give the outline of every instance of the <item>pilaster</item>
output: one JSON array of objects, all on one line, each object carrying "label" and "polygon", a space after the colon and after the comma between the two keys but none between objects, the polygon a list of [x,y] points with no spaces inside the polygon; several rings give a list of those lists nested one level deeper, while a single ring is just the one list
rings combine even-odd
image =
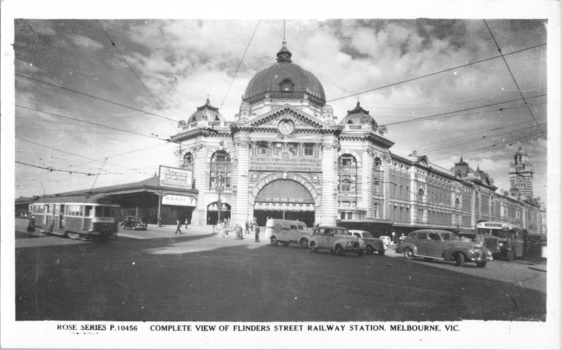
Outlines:
[{"label": "pilaster", "polygon": [[234,177],[236,180],[236,193],[235,204],[232,209],[231,215],[233,223],[244,224],[249,215],[249,180],[248,176],[249,162],[249,133],[246,131],[240,131],[236,137],[234,142],[236,163],[236,173]]},{"label": "pilaster", "polygon": [[373,162],[374,164],[373,155],[374,157],[373,150],[369,148],[363,152],[362,159],[362,196],[361,205],[366,211],[366,218],[373,218],[373,193],[372,189],[373,185]]},{"label": "pilaster", "polygon": [[335,226],[336,223],[337,211],[336,171],[338,142],[334,134],[324,135],[322,145],[323,149],[322,166],[322,191],[321,195],[322,201],[322,208],[316,208],[316,210],[320,212],[320,218],[316,217],[316,222],[320,222],[323,225],[330,225]]}]

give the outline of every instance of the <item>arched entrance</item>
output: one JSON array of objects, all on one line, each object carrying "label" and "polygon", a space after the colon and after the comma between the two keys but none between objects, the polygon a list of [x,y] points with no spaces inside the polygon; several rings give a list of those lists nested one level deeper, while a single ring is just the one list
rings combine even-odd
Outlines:
[{"label": "arched entrance", "polygon": [[216,225],[219,221],[222,222],[227,219],[231,218],[231,208],[230,204],[226,203],[221,203],[220,218],[219,217],[219,209],[216,202],[211,202],[207,207],[207,225]]},{"label": "arched entrance", "polygon": [[265,225],[267,218],[274,218],[292,220],[299,220],[305,223],[307,226],[312,227],[315,219],[315,211],[314,200],[312,196],[305,186],[293,180],[285,179],[279,179],[269,183],[262,188],[256,197],[254,205],[254,215],[257,219],[258,225],[263,226]]}]

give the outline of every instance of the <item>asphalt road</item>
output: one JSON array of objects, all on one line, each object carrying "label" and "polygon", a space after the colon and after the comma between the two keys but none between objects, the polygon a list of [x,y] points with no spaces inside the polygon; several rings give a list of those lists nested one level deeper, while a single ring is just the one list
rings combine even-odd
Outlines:
[{"label": "asphalt road", "polygon": [[546,273],[530,269],[527,261],[492,261],[483,270],[472,264],[459,268],[450,263],[419,260],[409,261],[391,251],[383,256],[334,255],[328,252],[313,253],[296,245],[274,247],[265,242],[255,243],[252,236],[240,241],[213,235],[207,227],[190,229],[185,235],[173,235],[173,228],[158,228],[151,226],[147,232],[121,231],[119,240],[102,243],[70,240],[36,233],[31,237],[24,233],[26,222],[16,219],[16,320],[176,321],[442,321],[477,320],[520,320],[543,321],[546,317]]}]

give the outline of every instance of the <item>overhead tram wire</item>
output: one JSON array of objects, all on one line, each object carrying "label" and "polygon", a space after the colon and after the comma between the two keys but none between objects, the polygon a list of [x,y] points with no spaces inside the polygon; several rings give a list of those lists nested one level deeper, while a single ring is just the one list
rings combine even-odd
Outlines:
[{"label": "overhead tram wire", "polygon": [[154,101],[160,110],[172,125],[173,128],[175,128],[174,124],[172,122],[168,117],[159,104],[155,98],[148,89],[134,70],[125,58],[115,43],[109,36],[103,27],[99,22],[97,19],[96,22],[102,30],[112,45],[117,51],[126,63],[136,77],[144,88]]},{"label": "overhead tram wire", "polygon": [[527,109],[534,120],[536,125],[542,133],[543,137],[547,140],[547,138],[544,132],[538,125],[538,121],[537,121],[535,116],[528,105],[527,101],[526,101],[524,96],[506,60],[502,51],[491,30],[486,21],[487,20],[483,20],[496,46],[513,80],[519,93],[527,108]]},{"label": "overhead tram wire", "polygon": [[[451,138],[438,141],[434,142],[426,143],[418,145],[419,146],[425,146],[438,144],[449,141],[457,140],[458,138],[462,138],[475,135],[477,134],[481,134],[498,130],[504,129],[518,125],[533,122],[533,121],[528,120],[523,122],[513,124],[506,126],[499,127],[483,131],[480,131],[463,135],[456,138]],[[401,151],[404,149],[398,148],[396,149]],[[494,136],[489,136],[491,137],[486,137],[487,139],[492,137]],[[420,152],[419,149],[416,148],[417,151]],[[423,148],[421,148],[422,152],[423,154]]]},{"label": "overhead tram wire", "polygon": [[[454,144],[446,145],[431,149],[423,150],[422,148],[422,153],[427,152],[432,152],[443,149],[452,148],[462,145],[471,143],[484,140],[486,141],[501,136],[524,131],[528,130],[530,128],[523,128],[525,129],[520,129],[507,132],[488,137],[485,138],[481,137],[476,139],[466,140],[462,142]],[[541,125],[545,125],[548,123],[543,123],[545,124],[539,124]]]},{"label": "overhead tram wire", "polygon": [[30,77],[19,73],[15,73],[15,75],[33,81],[58,88],[95,99],[102,101],[122,107],[149,115],[168,120],[177,121],[163,116],[140,109],[132,107],[105,99],[85,93],[58,85],[41,80]]},{"label": "overhead tram wire", "polygon": [[256,32],[261,20],[258,20],[258,22],[250,39],[243,55],[241,59],[234,75],[230,83],[226,93],[219,107],[219,111],[221,109],[225,101],[231,87],[239,69],[240,68],[243,61],[250,45]]},{"label": "overhead tram wire", "polygon": [[546,45],[546,43],[537,45],[505,54],[473,62],[459,66],[451,68],[428,74],[414,78],[409,79],[395,83],[367,90],[353,94],[337,98],[328,101],[326,102],[331,102],[355,96],[360,95],[365,93],[379,90],[398,85],[429,77],[457,69],[463,68],[472,65],[492,60],[506,56],[511,55],[533,49]]},{"label": "overhead tram wire", "polygon": [[[419,121],[422,120],[441,117],[453,117],[458,115],[447,116],[450,114],[453,114],[466,111],[494,106],[519,101],[523,99],[517,99],[495,103],[477,107],[468,108],[460,110],[442,113],[418,118],[386,124],[387,126],[400,124]],[[527,99],[531,99],[545,96],[548,94],[535,95],[537,96],[528,97]],[[503,108],[497,110],[499,111],[503,111]],[[487,110],[482,112],[488,112]]]},{"label": "overhead tram wire", "polygon": [[[509,142],[508,146],[509,145],[513,145],[515,143],[528,138],[537,137],[534,135],[529,135],[527,136],[519,137],[509,140],[500,142],[492,145],[474,149],[467,151],[463,151],[463,155],[472,153],[486,149],[499,146],[503,144],[507,144]],[[446,160],[447,159],[451,157],[443,157],[433,160],[434,161]]]},{"label": "overhead tram wire", "polygon": [[[49,172],[57,171],[58,172],[64,172],[72,174],[82,174],[88,176],[100,175],[100,173],[96,174],[97,173],[88,173],[77,171],[71,171],[53,168],[54,167],[44,167],[30,164],[18,161],[14,161],[16,163],[36,168],[42,169],[49,170]],[[108,175],[110,174],[105,174]]]},{"label": "overhead tram wire", "polygon": [[14,105],[19,108],[30,110],[55,116],[80,122],[97,126],[123,132],[132,134],[134,135],[146,137],[162,141],[170,142],[170,139],[163,139],[158,137],[147,135],[140,133],[133,132],[129,130],[121,129],[101,124],[86,121],[58,114],[41,110],[36,109],[29,107],[18,105]]}]

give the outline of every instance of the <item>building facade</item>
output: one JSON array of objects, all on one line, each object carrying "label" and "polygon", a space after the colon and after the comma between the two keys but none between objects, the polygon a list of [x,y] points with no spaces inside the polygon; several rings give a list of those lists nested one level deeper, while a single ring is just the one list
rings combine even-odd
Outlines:
[{"label": "building facade", "polygon": [[178,145],[175,151],[179,167],[193,171],[194,185],[198,192],[197,204],[191,215],[191,222],[196,225],[213,224],[226,218],[242,223],[255,217],[262,226],[268,218],[299,219],[311,226],[315,223],[334,226],[337,220],[353,220],[390,221],[403,232],[421,227],[472,230],[478,221],[495,220],[517,223],[531,232],[546,233],[545,211],[532,196],[532,168],[525,153],[520,149],[510,170],[510,179],[520,193],[498,193],[489,175],[478,168],[475,172],[462,159],[449,171],[431,166],[428,158],[415,152],[406,157],[393,154],[390,149],[394,144],[388,137],[387,127],[378,124],[359,103],[336,125],[332,107],[327,105],[323,87],[314,75],[293,62],[291,53],[284,42],[277,56],[277,62],[256,74],[249,83],[234,121],[228,121],[208,100],[186,120],[179,123],[177,133],[172,139]]}]

